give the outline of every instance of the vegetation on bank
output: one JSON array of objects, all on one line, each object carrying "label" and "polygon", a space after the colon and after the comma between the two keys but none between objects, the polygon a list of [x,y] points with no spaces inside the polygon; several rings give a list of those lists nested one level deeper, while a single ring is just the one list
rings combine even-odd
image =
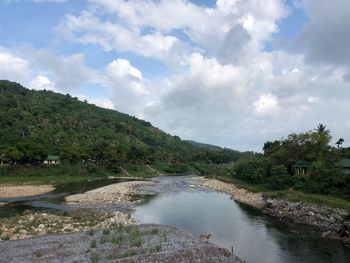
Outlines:
[{"label": "vegetation on bank", "polygon": [[[350,176],[344,173],[337,165],[338,161],[345,158],[350,158],[350,148],[342,148],[341,145],[344,141],[342,138],[338,140],[335,147],[330,144],[332,138],[330,132],[325,125],[319,124],[316,130],[298,134],[294,133],[289,135],[287,139],[270,142],[265,142],[263,149],[264,153],[243,153],[233,167],[224,166],[218,167],[213,174],[219,179],[236,184],[253,192],[262,192],[269,197],[277,197],[287,199],[293,201],[302,201],[312,203],[319,203],[335,207],[345,208],[350,210]],[[300,163],[304,164],[301,166],[297,165]],[[302,170],[297,169],[302,166]]]},{"label": "vegetation on bank", "polygon": [[327,195],[313,194],[294,190],[291,188],[280,190],[273,190],[261,184],[255,184],[232,177],[225,175],[219,175],[214,177],[219,180],[224,182],[233,184],[245,189],[251,192],[262,193],[269,198],[274,198],[283,199],[291,201],[297,202],[301,201],[305,203],[314,203],[324,205],[335,208],[342,208],[350,211],[350,201],[337,197]]}]

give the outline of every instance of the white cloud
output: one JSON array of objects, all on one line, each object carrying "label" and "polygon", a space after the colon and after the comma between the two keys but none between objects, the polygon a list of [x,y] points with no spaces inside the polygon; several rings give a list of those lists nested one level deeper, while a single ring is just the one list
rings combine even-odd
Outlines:
[{"label": "white cloud", "polygon": [[[243,56],[242,52],[244,44],[250,49],[259,49],[263,46],[263,42],[269,39],[272,33],[278,31],[277,22],[287,14],[287,12],[282,0],[276,0],[258,1],[254,0],[238,1],[218,1],[216,7],[210,8],[195,5],[189,1],[182,0],[170,1],[156,1],[92,0],[93,7],[83,11],[78,16],[68,15],[61,22],[57,29],[60,34],[84,44],[97,44],[101,46],[107,51],[115,50],[119,52],[131,51],[142,56],[158,59],[173,67],[182,65],[184,59],[191,53],[203,49],[209,54],[225,60],[225,63],[233,62],[239,53]],[[179,30],[191,40],[180,38],[173,34],[173,30]],[[229,48],[240,45],[240,49]],[[106,15],[112,19],[105,19]]]},{"label": "white cloud", "polygon": [[108,65],[107,70],[107,72],[112,78],[115,77],[119,78],[128,77],[134,78],[140,80],[142,80],[142,73],[136,68],[132,66],[128,60],[122,59],[116,59],[118,60],[114,60]]},{"label": "white cloud", "polygon": [[45,76],[43,76],[39,75],[30,82],[29,87],[30,88],[36,90],[49,90],[56,91],[55,84],[55,83],[51,81]]},{"label": "white cloud", "polygon": [[270,94],[266,94],[268,95],[264,95],[260,96],[258,100],[253,103],[254,108],[257,113],[260,114],[265,114],[269,113],[274,112],[277,110],[278,110],[278,102],[276,97]]},{"label": "white cloud", "polygon": [[143,117],[143,110],[149,102],[148,100],[149,92],[146,85],[146,81],[143,79],[142,74],[138,69],[132,66],[128,60],[122,59],[117,59],[110,62],[106,68],[105,73],[106,71],[104,80],[102,84],[106,87],[112,92],[113,96],[114,106],[117,110],[131,114],[139,117]]},{"label": "white cloud", "polygon": [[319,97],[315,97],[311,96],[307,98],[308,102],[313,103],[315,103],[319,101],[321,99]]},{"label": "white cloud", "polygon": [[115,50],[120,52],[127,51],[131,51],[146,57],[155,58],[171,65],[175,65],[180,63],[184,55],[187,54],[187,46],[177,38],[171,35],[167,35],[157,31],[141,34],[141,30],[137,28],[129,28],[119,23],[108,21],[104,21],[95,14],[88,11],[84,11],[77,17],[71,15],[67,15],[65,20],[56,28],[58,32],[68,38],[73,39],[83,44],[96,44],[102,46],[107,51]]},{"label": "white cloud", "polygon": [[35,49],[31,47],[25,46],[20,49],[22,54],[30,60],[32,68],[44,75],[48,76],[55,81],[57,89],[64,91],[68,91],[78,88],[85,83],[95,80],[97,81],[98,77],[95,71],[89,68],[85,64],[85,55],[81,53],[76,53],[69,56],[58,56],[48,49]]},{"label": "white cloud", "polygon": [[115,107],[114,103],[110,99],[102,98],[98,98],[94,97],[94,98],[88,96],[82,95],[77,95],[78,99],[82,101],[87,101],[89,103],[95,104],[97,106],[108,109],[115,109]]},{"label": "white cloud", "polygon": [[9,51],[5,50],[0,47],[0,79],[6,79],[14,81],[22,81],[26,79],[29,75],[29,62],[26,60],[18,56],[13,54]]}]

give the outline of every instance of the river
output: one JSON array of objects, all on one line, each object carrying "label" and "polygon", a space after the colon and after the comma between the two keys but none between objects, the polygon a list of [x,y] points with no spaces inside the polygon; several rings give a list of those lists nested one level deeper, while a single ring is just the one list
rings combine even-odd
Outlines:
[{"label": "river", "polygon": [[[230,199],[228,195],[220,192],[187,187],[184,180],[181,190],[177,187],[177,191],[167,192],[155,196],[140,206],[136,207],[132,215],[137,222],[144,223],[155,223],[176,226],[196,235],[211,234],[210,241],[229,250],[233,247],[234,252],[241,258],[251,263],[264,262],[268,263],[293,262],[350,262],[350,249],[343,246],[340,242],[320,239],[319,234],[314,228],[285,222],[265,215],[258,210],[236,202]],[[171,181],[179,179],[167,178]]]},{"label": "river", "polygon": [[[164,224],[179,227],[195,235],[210,234],[210,242],[234,251],[239,257],[250,263],[264,262],[268,263],[281,262],[313,262],[317,263],[328,262],[350,262],[350,248],[345,247],[339,242],[319,238],[320,233],[314,228],[286,222],[263,214],[257,209],[235,202],[226,194],[200,187],[195,177],[186,176],[182,177],[158,177],[150,180],[155,184],[145,186],[142,190],[142,196],[147,196],[144,202],[133,208],[132,216],[138,223],[153,223]],[[99,181],[74,184],[60,185],[54,192],[47,195],[27,198],[12,199],[10,204],[0,207],[0,216],[9,216],[21,213],[25,210],[67,209],[64,203],[64,196],[76,193],[80,193],[119,181],[113,181]]]}]

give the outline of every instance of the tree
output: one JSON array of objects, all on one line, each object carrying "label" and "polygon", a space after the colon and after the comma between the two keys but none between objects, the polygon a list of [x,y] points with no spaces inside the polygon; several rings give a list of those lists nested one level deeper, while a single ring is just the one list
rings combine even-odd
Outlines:
[{"label": "tree", "polygon": [[281,145],[281,141],[277,140],[276,140],[272,142],[270,141],[268,141],[264,143],[263,150],[265,155],[268,155],[278,150],[279,146]]},{"label": "tree", "polygon": [[325,165],[325,157],[330,150],[330,148],[329,144],[332,138],[329,129],[327,129],[325,125],[321,124],[320,123],[317,127],[316,132],[312,133],[312,141],[314,145],[314,153],[316,154],[318,163],[323,166]]},{"label": "tree", "polygon": [[342,145],[343,144],[345,140],[343,138],[339,138],[337,142],[335,143],[339,149],[340,145]]},{"label": "tree", "polygon": [[23,156],[23,153],[19,151],[19,150],[14,147],[10,146],[6,151],[6,157],[10,159],[12,161],[16,162],[20,160]]},{"label": "tree", "polygon": [[322,134],[328,135],[330,132],[330,130],[326,128],[326,125],[320,124],[318,124],[317,128],[315,130],[317,133]]}]

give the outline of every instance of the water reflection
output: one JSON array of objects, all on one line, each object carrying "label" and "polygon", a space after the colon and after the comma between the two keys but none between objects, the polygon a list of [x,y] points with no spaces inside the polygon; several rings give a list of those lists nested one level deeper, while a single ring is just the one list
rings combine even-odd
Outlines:
[{"label": "water reflection", "polygon": [[[314,229],[303,226],[285,223],[263,215],[258,211],[233,202],[226,194],[215,192],[196,191],[194,192],[181,192],[159,195],[136,209],[132,216],[138,221],[145,223],[155,223],[171,225],[179,227],[197,235],[210,233],[212,242],[218,245],[230,249],[232,245],[235,252],[242,258],[252,263],[257,262],[265,262],[269,263],[278,262],[350,262],[350,250],[344,247],[338,242],[321,240],[313,233]],[[290,232],[291,228],[296,230]]]}]

